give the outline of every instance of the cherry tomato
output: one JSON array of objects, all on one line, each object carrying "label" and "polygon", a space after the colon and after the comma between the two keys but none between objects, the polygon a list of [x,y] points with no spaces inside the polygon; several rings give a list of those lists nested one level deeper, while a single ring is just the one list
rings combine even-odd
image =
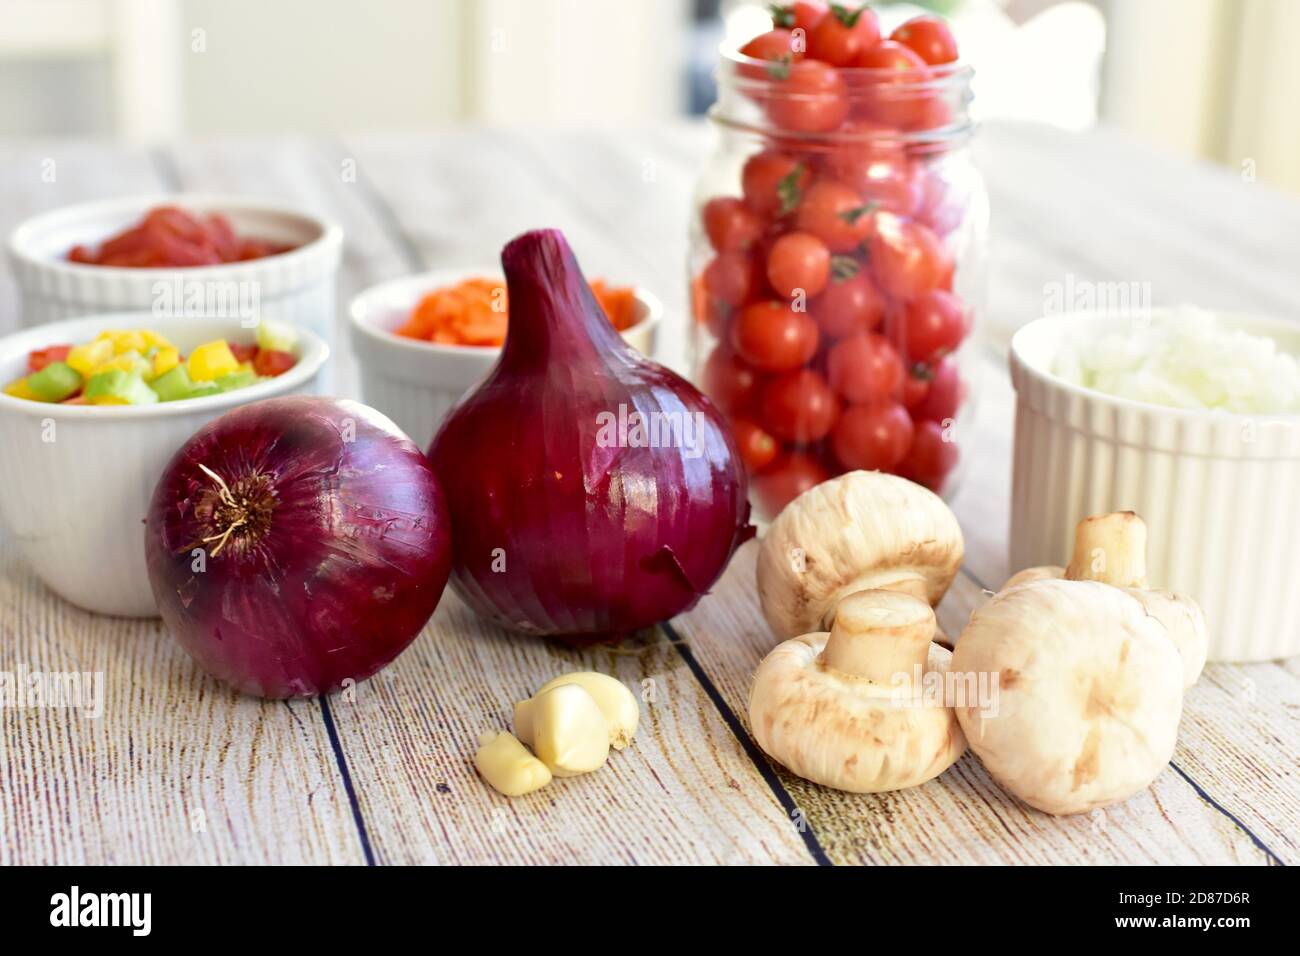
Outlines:
[{"label": "cherry tomato", "polygon": [[907,356],[911,361],[932,362],[955,349],[965,337],[968,327],[968,316],[960,300],[950,292],[935,289],[906,304],[903,339]]},{"label": "cherry tomato", "polygon": [[749,305],[739,313],[732,328],[731,344],[740,357],[759,370],[770,372],[782,372],[796,369],[808,362],[816,351],[819,335],[816,323],[806,313],[793,311],[787,303],[769,300]]},{"label": "cherry tomato", "polygon": [[735,307],[741,306],[749,300],[756,290],[757,279],[753,263],[748,255],[741,253],[728,252],[717,255],[707,266],[703,274],[704,288],[709,297]]},{"label": "cherry tomato", "polygon": [[[869,122],[853,121],[854,139],[838,147],[828,156],[827,167],[837,179],[857,191],[861,205],[868,205],[878,211],[905,217],[913,216],[925,199],[924,185],[916,174],[915,167],[898,141],[879,140],[879,128]],[[863,223],[864,230],[869,230],[872,223]]]},{"label": "cherry tomato", "polygon": [[848,401],[857,404],[868,404],[893,399],[900,393],[904,375],[902,362],[896,350],[884,336],[874,333],[857,333],[836,343],[827,353],[827,373],[830,384],[834,391]]},{"label": "cherry tomato", "polygon": [[57,345],[30,351],[28,357],[28,372],[33,373],[40,371],[52,362],[65,362],[72,347],[71,345]]},{"label": "cherry tomato", "polygon": [[888,214],[876,215],[875,231],[869,246],[870,260],[877,283],[884,292],[899,299],[914,299],[939,286],[950,261],[936,235],[923,225]]},{"label": "cherry tomato", "polygon": [[839,4],[833,4],[828,15],[822,17],[808,36],[807,50],[810,57],[838,67],[847,67],[868,49],[880,42],[880,27],[875,13],[864,4],[855,10]]},{"label": "cherry tomato", "polygon": [[873,207],[865,202],[854,188],[831,179],[820,179],[813,182],[805,192],[796,214],[795,225],[799,230],[817,236],[831,252],[849,252],[854,250],[868,237],[871,220],[869,215]]},{"label": "cherry tomato", "polygon": [[780,445],[772,435],[752,420],[737,417],[732,423],[732,430],[743,462],[751,475],[759,473],[776,459],[780,451]]},{"label": "cherry tomato", "polygon": [[767,258],[766,273],[768,281],[774,291],[783,296],[792,297],[802,292],[806,300],[820,294],[826,286],[830,277],[831,256],[826,244],[814,235],[803,232],[790,232],[780,237],[772,246]]},{"label": "cherry tomato", "polygon": [[732,197],[718,197],[708,201],[704,206],[701,215],[705,231],[715,250],[719,252],[746,252],[763,234],[763,221],[740,199]]},{"label": "cherry tomato", "polygon": [[849,107],[845,84],[836,68],[820,61],[805,59],[791,65],[785,78],[773,83],[770,97],[765,104],[769,118],[778,128],[799,133],[827,132],[839,126],[848,117]]},{"label": "cherry tomato", "polygon": [[234,358],[240,363],[247,362],[252,362],[255,358],[259,350],[258,346],[254,344],[228,343],[230,350]]},{"label": "cherry tomato", "polygon": [[927,103],[934,99],[934,94],[915,87],[929,79],[929,70],[924,60],[910,48],[892,40],[883,40],[857,58],[854,66],[879,71],[863,98],[869,116],[878,121],[900,129],[909,130],[923,127],[930,115]]},{"label": "cherry tomato", "polygon": [[901,402],[906,409],[913,410],[924,400],[929,391],[932,374],[931,370],[924,365],[916,364],[906,371],[901,392]]},{"label": "cherry tomato", "polygon": [[780,5],[773,4],[771,8],[773,22],[775,27],[792,30],[801,29],[807,33],[811,31],[828,11],[827,5],[819,0],[797,0],[793,3]]},{"label": "cherry tomato", "polygon": [[777,79],[787,74],[789,65],[803,58],[803,41],[795,45],[791,30],[778,28],[755,37],[739,48],[740,54],[758,60],[767,61],[772,65],[764,67],[744,63],[737,68],[741,75],[758,79],[766,78]]},{"label": "cherry tomato", "polygon": [[826,436],[832,428],[839,413],[839,403],[821,375],[810,369],[800,369],[775,377],[764,386],[760,402],[761,418],[771,433],[783,440],[800,443],[815,442]]},{"label": "cherry tomato", "polygon": [[966,394],[966,387],[961,378],[955,357],[950,356],[943,359],[933,368],[928,388],[924,397],[912,410],[915,418],[933,421],[940,424],[955,419]]},{"label": "cherry tomato", "polygon": [[953,62],[958,59],[958,51],[956,42],[946,22],[941,18],[931,15],[922,15],[909,20],[893,31],[889,39],[907,46],[919,55],[927,64],[935,65]]},{"label": "cherry tomato", "polygon": [[766,150],[749,157],[742,170],[742,190],[746,203],[760,215],[772,217],[790,212],[797,206],[803,192],[812,176],[812,171],[806,163],[787,154],[773,150]]},{"label": "cherry tomato", "polygon": [[[891,71],[902,74],[915,73],[909,80],[916,82],[927,77],[926,63],[914,50],[892,39],[884,40],[861,52],[854,65],[860,68]],[[882,77],[876,81],[881,82],[887,79]]]},{"label": "cherry tomato", "polygon": [[911,446],[899,466],[899,472],[906,477],[937,492],[941,491],[946,478],[956,465],[959,455],[956,443],[944,440],[945,431],[938,423],[931,421],[917,421]]},{"label": "cherry tomato", "polygon": [[838,339],[859,332],[871,331],[879,325],[885,313],[885,301],[864,268],[859,268],[852,276],[841,279],[834,276],[827,287],[811,306],[811,311],[823,334],[831,338]]},{"label": "cherry tomato", "polygon": [[734,414],[748,409],[755,403],[760,390],[761,378],[758,372],[748,365],[723,344],[715,347],[706,361],[702,375],[703,391],[725,413]]},{"label": "cherry tomato", "polygon": [[886,470],[893,468],[904,458],[912,443],[914,426],[905,408],[896,402],[887,401],[868,405],[851,405],[840,415],[831,436],[831,448],[837,460],[847,469]]},{"label": "cherry tomato", "polygon": [[254,370],[258,376],[277,376],[293,367],[296,363],[294,356],[287,352],[269,349],[258,349],[253,362]]},{"label": "cherry tomato", "polygon": [[779,459],[764,472],[753,480],[752,485],[760,510],[773,519],[791,501],[806,491],[831,477],[825,468],[812,456],[799,452],[790,452]]}]

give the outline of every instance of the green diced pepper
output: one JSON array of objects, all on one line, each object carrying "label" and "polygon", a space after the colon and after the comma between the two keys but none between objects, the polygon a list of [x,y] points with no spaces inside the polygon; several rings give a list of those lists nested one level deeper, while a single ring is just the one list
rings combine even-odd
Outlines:
[{"label": "green diced pepper", "polygon": [[161,401],[167,402],[195,398],[218,393],[220,389],[215,382],[193,382],[184,364],[178,364],[153,380],[150,385]]},{"label": "green diced pepper", "polygon": [[27,385],[37,400],[47,402],[60,402],[76,393],[82,387],[83,381],[81,375],[62,360],[49,363],[39,371],[28,376]]},{"label": "green diced pepper", "polygon": [[145,382],[139,373],[127,372],[120,369],[108,369],[92,375],[86,383],[84,397],[88,403],[97,405],[150,404],[155,403],[159,400],[157,394]]},{"label": "green diced pepper", "polygon": [[241,370],[218,377],[215,383],[223,393],[252,385],[258,381],[257,375],[253,372],[246,370]]}]

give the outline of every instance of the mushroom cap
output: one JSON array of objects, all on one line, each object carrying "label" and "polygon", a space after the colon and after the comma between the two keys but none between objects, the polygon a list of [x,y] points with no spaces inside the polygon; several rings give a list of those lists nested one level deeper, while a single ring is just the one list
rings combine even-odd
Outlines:
[{"label": "mushroom cap", "polygon": [[1198,604],[1189,598],[1175,592],[1163,589],[1127,589],[1129,593],[1143,604],[1148,613],[1164,625],[1181,658],[1184,689],[1190,688],[1197,682],[1207,660],[1208,648],[1208,637],[1204,615]]},{"label": "mushroom cap", "polygon": [[1079,813],[1120,801],[1146,788],[1167,764],[1173,755],[1182,703],[1182,662],[1166,630],[1128,591],[1096,582],[1043,579],[1003,591],[974,613],[958,641],[951,667],[961,674],[998,674],[998,694],[994,713],[983,714],[978,707],[958,706],[955,711],[970,745],[998,781],[1027,804],[1054,815]]},{"label": "mushroom cap", "polygon": [[1006,590],[1021,584],[1044,579],[1061,578],[1065,576],[1065,568],[1060,566],[1037,566],[1024,569],[1011,576],[1003,585],[1001,590]]},{"label": "mushroom cap", "polygon": [[[1181,657],[1184,689],[1190,688],[1197,682],[1206,662],[1208,653],[1208,637],[1204,615],[1197,603],[1188,597],[1166,589],[1122,588],[1125,592],[1137,599],[1146,607],[1148,613],[1163,625]],[[1058,566],[1041,566],[1024,569],[1007,580],[1002,589],[1007,590],[1020,584],[1046,579],[1066,577],[1066,569]]]},{"label": "mushroom cap", "polygon": [[879,472],[853,471],[815,486],[787,504],[764,535],[757,562],[757,581],[760,603],[768,624],[779,637],[786,638],[829,628],[838,600],[854,592],[871,589],[904,590],[935,605],[940,601],[959,569],[965,549],[958,521],[941,498],[922,486],[902,478]]},{"label": "mushroom cap", "polygon": [[[749,705],[751,730],[762,749],[796,775],[822,785],[857,793],[884,792],[919,785],[941,774],[965,751],[965,740],[951,707],[905,705],[913,690],[884,686],[823,667],[819,660],[830,633],[810,633],[781,643],[764,658],[755,674]],[[941,672],[947,669],[952,654],[933,643],[928,650],[928,670]]]}]

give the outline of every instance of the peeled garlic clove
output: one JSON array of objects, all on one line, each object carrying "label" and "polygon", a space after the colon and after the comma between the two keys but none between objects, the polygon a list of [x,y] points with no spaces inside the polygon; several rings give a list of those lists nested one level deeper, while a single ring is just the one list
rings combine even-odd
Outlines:
[{"label": "peeled garlic clove", "polygon": [[546,765],[531,754],[520,741],[508,732],[485,732],[479,739],[479,748],[475,755],[475,765],[479,772],[494,789],[507,796],[518,796],[540,789],[551,782],[552,774]]},{"label": "peeled garlic clove", "polygon": [[565,683],[539,694],[532,700],[531,715],[533,746],[538,758],[557,776],[570,776],[594,771],[605,763],[609,752],[609,732],[601,710],[589,693],[577,684]]},{"label": "peeled garlic clove", "polygon": [[532,709],[535,698],[530,698],[522,701],[515,702],[513,710],[515,736],[526,746],[533,746],[533,726]]},{"label": "peeled garlic clove", "polygon": [[[574,684],[583,688],[592,698],[600,709],[608,728],[610,745],[618,751],[627,746],[636,732],[639,721],[639,708],[634,694],[620,681],[603,673],[589,671],[566,674],[549,681],[538,690],[538,695],[565,684]],[[520,709],[524,707],[523,722],[529,725],[531,734],[530,717],[524,702],[515,706],[516,727],[521,721]]]}]

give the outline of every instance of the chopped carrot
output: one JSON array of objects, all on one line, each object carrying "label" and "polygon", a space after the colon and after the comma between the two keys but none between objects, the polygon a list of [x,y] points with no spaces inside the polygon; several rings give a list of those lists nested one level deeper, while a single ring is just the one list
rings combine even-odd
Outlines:
[{"label": "chopped carrot", "polygon": [[[499,346],[504,343],[508,322],[508,301],[505,286],[497,279],[471,278],[454,285],[434,290],[422,298],[402,325],[395,330],[397,335],[443,344],[477,346]],[[591,283],[593,292],[614,327],[621,332],[636,322],[636,299],[632,287],[608,287],[601,279]]]}]

